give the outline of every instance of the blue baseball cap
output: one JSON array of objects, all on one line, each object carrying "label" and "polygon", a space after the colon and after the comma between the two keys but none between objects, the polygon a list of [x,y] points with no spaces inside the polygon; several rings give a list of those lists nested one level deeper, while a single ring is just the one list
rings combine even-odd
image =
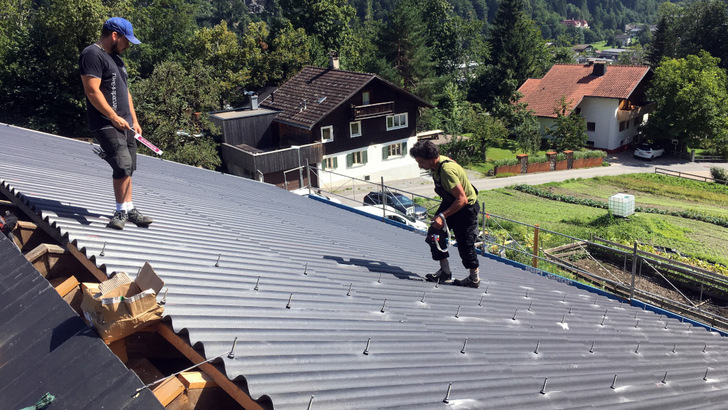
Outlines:
[{"label": "blue baseball cap", "polygon": [[109,30],[119,33],[126,37],[128,41],[134,44],[139,44],[142,42],[136,38],[133,33],[133,28],[131,23],[127,20],[123,18],[119,17],[111,17],[104,23],[103,28]]}]

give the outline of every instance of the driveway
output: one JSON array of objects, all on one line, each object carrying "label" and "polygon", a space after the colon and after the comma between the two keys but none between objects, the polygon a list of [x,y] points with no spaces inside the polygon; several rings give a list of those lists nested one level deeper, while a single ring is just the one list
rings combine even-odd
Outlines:
[{"label": "driveway", "polygon": [[[627,151],[616,154],[609,154],[605,160],[609,162],[611,166],[517,175],[512,177],[500,178],[489,177],[473,179],[470,180],[478,190],[487,190],[506,187],[512,185],[521,184],[538,185],[550,182],[557,182],[577,178],[590,178],[598,176],[604,176],[634,173],[654,173],[656,167],[665,168],[675,171],[706,177],[711,177],[710,170],[711,166],[728,168],[728,163],[692,163],[686,160],[667,156],[650,161],[633,158],[632,151]],[[424,176],[419,178],[395,181],[385,181],[385,184],[393,188],[415,194],[430,197],[434,196],[434,186],[430,177]]]}]

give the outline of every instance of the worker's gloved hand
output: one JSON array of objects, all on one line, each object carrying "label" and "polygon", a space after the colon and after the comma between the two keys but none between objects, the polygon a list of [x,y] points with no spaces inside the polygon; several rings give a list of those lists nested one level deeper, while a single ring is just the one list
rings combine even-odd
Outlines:
[{"label": "worker's gloved hand", "polygon": [[[447,233],[442,229],[436,229],[430,226],[427,233],[425,241],[430,246],[433,251],[446,250],[448,246],[448,237]],[[437,248],[439,243],[439,249]]]}]

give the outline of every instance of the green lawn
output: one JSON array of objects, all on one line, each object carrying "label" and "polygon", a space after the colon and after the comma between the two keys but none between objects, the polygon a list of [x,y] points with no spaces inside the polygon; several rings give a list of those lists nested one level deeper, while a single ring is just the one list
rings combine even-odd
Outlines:
[{"label": "green lawn", "polygon": [[[685,254],[714,263],[728,264],[728,228],[690,219],[659,214],[639,213],[627,219],[610,216],[607,210],[593,207],[565,203],[542,198],[507,188],[480,192],[480,200],[485,203],[486,212],[532,225],[538,224],[541,228],[588,240],[592,235],[627,244],[637,241],[645,244],[676,249]],[[563,182],[546,184],[540,187],[561,194],[607,201],[610,196],[618,192],[635,194],[636,206],[665,208],[671,210],[698,210],[707,214],[728,217],[728,187],[719,185],[651,174],[631,174],[619,176],[571,180]],[[488,222],[492,231],[500,227],[497,222],[516,236],[527,239],[529,234],[526,228],[492,217]],[[558,235],[542,235],[543,247],[555,246],[571,241]]]}]

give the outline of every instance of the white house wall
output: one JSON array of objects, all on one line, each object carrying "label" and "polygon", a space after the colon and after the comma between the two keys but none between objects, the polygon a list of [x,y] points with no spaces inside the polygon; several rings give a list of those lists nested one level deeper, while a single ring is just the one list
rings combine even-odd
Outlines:
[{"label": "white house wall", "polygon": [[[323,159],[332,158],[337,158],[337,168],[321,170],[322,166],[318,164],[320,174],[319,181],[321,188],[326,189],[340,186],[344,182],[348,182],[350,178],[367,179],[378,184],[383,176],[385,182],[403,179],[416,178],[420,176],[420,171],[415,160],[409,154],[409,149],[418,141],[415,136],[409,138],[380,144],[374,144],[366,147],[367,155],[367,163],[347,166],[347,155],[363,150],[364,148],[340,152],[332,155],[325,155]],[[406,151],[400,156],[383,158],[382,151],[384,146],[406,142]]]},{"label": "white house wall", "polygon": [[[633,142],[638,132],[638,128],[634,125],[633,120],[629,120],[629,128],[619,132],[619,122],[617,118],[617,114],[619,106],[619,99],[609,98],[585,97],[578,106],[581,110],[580,114],[584,117],[586,122],[591,122],[595,123],[595,131],[587,131],[589,146],[593,142],[593,147],[608,150],[614,150],[626,144]],[[538,119],[541,128],[541,132],[545,135],[547,130],[555,125],[555,118],[539,117]]]}]

